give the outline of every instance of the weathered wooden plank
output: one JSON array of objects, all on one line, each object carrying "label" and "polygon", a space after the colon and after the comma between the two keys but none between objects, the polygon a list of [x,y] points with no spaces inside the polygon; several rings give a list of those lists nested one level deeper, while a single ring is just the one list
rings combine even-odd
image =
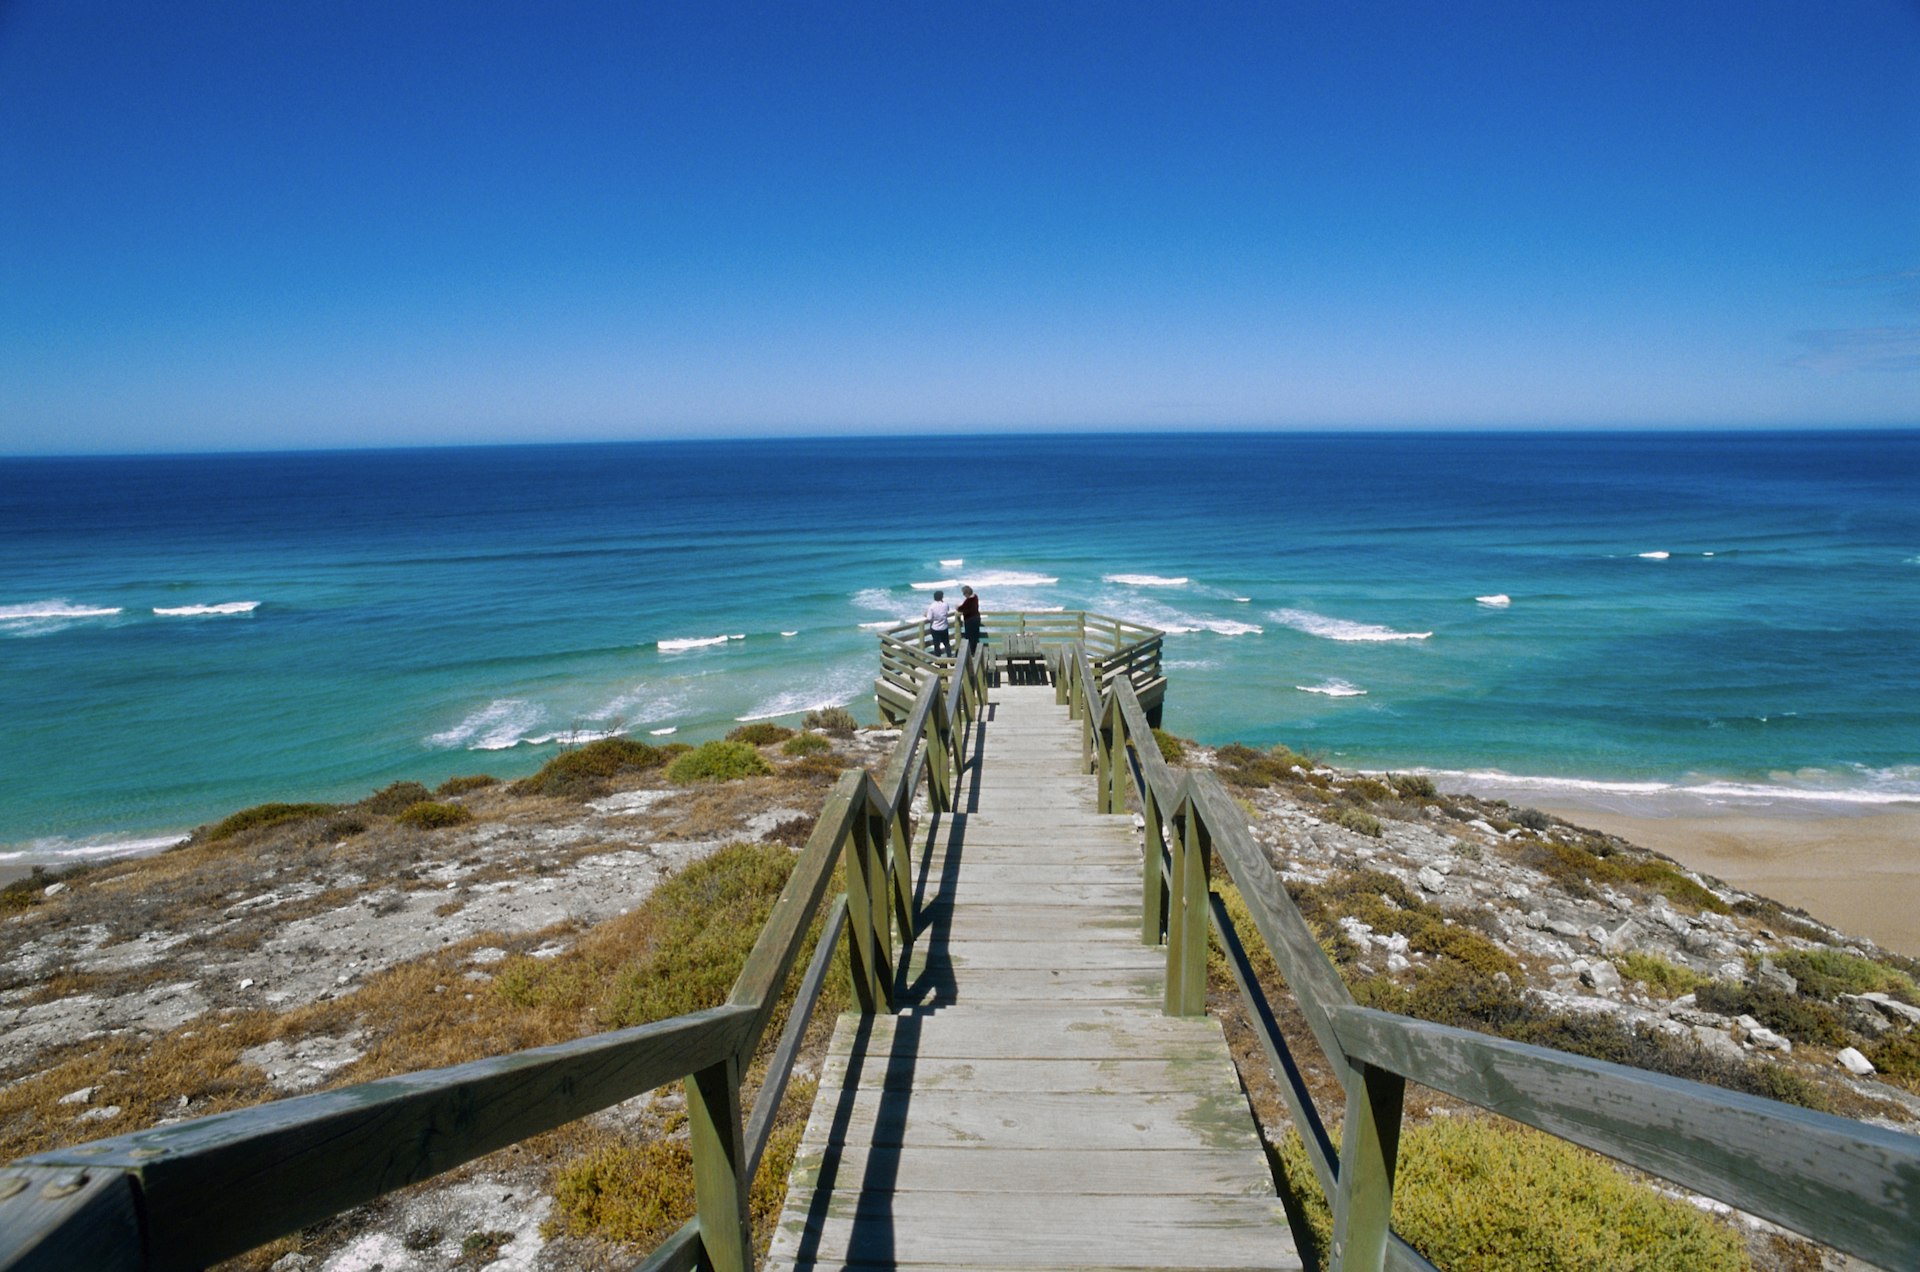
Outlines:
[{"label": "weathered wooden plank", "polygon": [[[1193,1149],[1142,1150],[1138,1156],[1086,1149],[976,1149],[921,1145],[913,1148],[852,1146],[830,1147],[803,1143],[796,1156],[793,1184],[809,1192],[824,1182],[828,1188],[858,1186],[871,1180],[888,1192],[953,1191],[953,1181],[964,1174],[975,1178],[974,1192],[1043,1193],[1057,1196],[1197,1194],[1273,1198],[1273,1182],[1260,1154],[1237,1150]],[[975,1164],[982,1153],[992,1153],[992,1173],[982,1173]]]},{"label": "weathered wooden plank", "polygon": [[1334,1025],[1348,1054],[1740,1207],[1885,1268],[1920,1269],[1920,1137],[1675,1078],[1358,1007],[1337,1010]]},{"label": "weathered wooden plank", "polygon": [[[1008,941],[949,941],[935,956],[918,949],[908,969],[916,972],[942,963],[956,975],[987,969],[1048,969],[1100,971],[1131,970],[1162,971],[1163,962],[1157,951],[1140,947],[1137,943],[1109,943],[1091,944],[1065,939],[1056,941],[1038,940]],[[929,962],[937,956],[939,964]]]},{"label": "weathered wooden plank", "polygon": [[[1051,1009],[1010,1004],[995,1007],[989,1016],[960,1005],[923,1017],[873,1017],[865,1046],[868,1054],[910,1053],[918,1056],[948,1058],[1135,1058],[1148,1053],[1170,1059],[1191,1059],[1213,1054],[1224,1044],[1216,1023],[1200,1019],[1163,1017],[1152,1006],[1124,1014],[1109,1005],[1097,1008],[1066,1004]],[[831,1050],[850,1053],[857,1045],[851,1032],[837,1031]]]},{"label": "weathered wooden plank", "polygon": [[[1200,1090],[1110,1093],[1095,1091],[980,1091],[939,1088],[903,1090],[865,1087],[822,1092],[820,1099],[829,1111],[838,1140],[874,1146],[931,1145],[1030,1149],[1065,1148],[1120,1150],[1228,1148],[1256,1153],[1260,1145],[1236,1084],[1219,1084]],[[961,1178],[953,1186],[968,1187]]]},{"label": "weathered wooden plank", "polygon": [[102,1272],[134,1272],[149,1266],[143,1256],[136,1182],[131,1171],[108,1168],[28,1166],[17,1163],[0,1170],[0,1266],[12,1272],[68,1272],[72,1269],[98,1269]]},{"label": "weathered wooden plank", "polygon": [[1281,1204],[1276,1200],[1178,1195],[1152,1201],[1138,1196],[1080,1196],[1068,1208],[1052,1197],[1028,1194],[943,1192],[880,1193],[850,1205],[836,1196],[820,1217],[782,1219],[769,1259],[817,1260],[827,1258],[907,1264],[937,1261],[976,1267],[1074,1268],[1090,1264],[1121,1267],[1192,1266],[1197,1244],[1205,1248],[1204,1267],[1300,1268]]},{"label": "weathered wooden plank", "polygon": [[845,1053],[827,1056],[819,1077],[821,1092],[833,1093],[853,1082],[863,1088],[942,1090],[947,1089],[977,1092],[1006,1091],[1072,1093],[1168,1092],[1236,1085],[1236,1073],[1227,1054],[1214,1054],[1182,1061],[1162,1057],[1046,1060],[1012,1059],[959,1059],[904,1056],[870,1061],[856,1072]]}]

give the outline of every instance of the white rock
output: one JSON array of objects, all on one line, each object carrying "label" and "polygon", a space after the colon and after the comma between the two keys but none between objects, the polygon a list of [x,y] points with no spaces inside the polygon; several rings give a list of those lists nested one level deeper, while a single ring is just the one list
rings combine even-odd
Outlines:
[{"label": "white rock", "polygon": [[1920,1025],[1920,1008],[1893,998],[1883,992],[1874,991],[1860,995],[1860,998],[1872,1004],[1886,1014],[1900,1018],[1910,1024]]},{"label": "white rock", "polygon": [[1424,891],[1431,893],[1438,893],[1445,889],[1446,883],[1446,878],[1441,872],[1431,866],[1425,866],[1418,871],[1416,878],[1419,885]]},{"label": "white rock", "polygon": [[254,979],[250,978],[243,978],[238,982],[237,987],[240,990],[245,990],[250,988],[256,983]]},{"label": "white rock", "polygon": [[1402,972],[1411,967],[1411,963],[1404,955],[1397,953],[1390,953],[1386,960],[1386,965],[1389,972],[1394,973]]},{"label": "white rock", "polygon": [[1409,938],[1403,933],[1394,932],[1381,937],[1375,937],[1379,944],[1391,954],[1399,954],[1404,955],[1409,950]]},{"label": "white rock", "polygon": [[122,1110],[121,1106],[109,1105],[87,1110],[74,1120],[78,1123],[87,1123],[108,1120],[119,1115]]},{"label": "white rock", "polygon": [[1793,1044],[1787,1038],[1768,1028],[1755,1023],[1749,1026],[1750,1017],[1744,1016],[1739,1020],[1746,1033],[1746,1040],[1749,1045],[1790,1054]]},{"label": "white rock", "polygon": [[57,896],[69,889],[69,885],[64,882],[57,882],[47,886],[43,890],[43,896],[50,898]]},{"label": "white rock", "polygon": [[1744,964],[1729,961],[1721,964],[1717,970],[1718,974],[1722,979],[1739,980],[1744,974]]},{"label": "white rock", "polygon": [[97,1086],[87,1086],[68,1093],[57,1100],[58,1104],[83,1104],[90,1103],[97,1090]]},{"label": "white rock", "polygon": [[1501,883],[1501,892],[1506,898],[1517,901],[1526,900],[1530,894],[1528,889],[1519,882],[1512,880]]},{"label": "white rock", "polygon": [[1866,1076],[1875,1072],[1875,1066],[1856,1048],[1849,1046],[1836,1053],[1836,1061],[1857,1076]]},{"label": "white rock", "polygon": [[1617,969],[1610,962],[1600,961],[1592,964],[1581,976],[1582,982],[1602,993],[1618,993],[1623,987],[1623,981]]}]

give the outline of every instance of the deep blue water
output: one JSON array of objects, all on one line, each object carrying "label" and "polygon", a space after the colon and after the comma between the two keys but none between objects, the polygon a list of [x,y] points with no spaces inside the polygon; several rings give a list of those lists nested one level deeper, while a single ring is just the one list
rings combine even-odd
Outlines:
[{"label": "deep blue water", "polygon": [[[1871,801],[1920,797],[1920,431],[1855,433],[1168,435],[763,441],[229,456],[0,460],[0,861],[170,833],[263,799],[351,798],[398,777],[526,773],[554,753],[556,735],[672,729],[688,741],[721,734],[741,716],[784,715],[838,701],[872,717],[873,622],[920,611],[930,582],[972,581],[990,608],[1086,607],[1170,628],[1168,727],[1210,741],[1284,742],[1350,765],[1475,770],[1616,784]],[[678,650],[658,642],[742,637]]]}]

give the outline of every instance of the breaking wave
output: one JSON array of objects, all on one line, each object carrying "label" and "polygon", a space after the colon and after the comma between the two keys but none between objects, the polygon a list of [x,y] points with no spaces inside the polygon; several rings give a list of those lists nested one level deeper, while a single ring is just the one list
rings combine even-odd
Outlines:
[{"label": "breaking wave", "polygon": [[1331,678],[1318,685],[1295,685],[1296,689],[1303,692],[1337,698],[1360,696],[1366,696],[1368,691],[1343,679]]},{"label": "breaking wave", "polygon": [[544,709],[523,699],[499,699],[473,712],[452,728],[429,736],[425,744],[436,749],[499,750],[510,749],[524,739],[544,719]]},{"label": "breaking wave", "polygon": [[1330,617],[1309,611],[1289,608],[1270,612],[1269,617],[1282,625],[1315,637],[1343,642],[1386,642],[1427,640],[1433,632],[1403,632],[1383,626]]},{"label": "breaking wave", "polygon": [[158,616],[199,616],[228,615],[250,613],[260,605],[260,601],[238,601],[211,605],[192,605],[177,607],[156,607],[151,611]]},{"label": "breaking wave", "polygon": [[1505,594],[1492,594],[1494,595],[1479,596],[1474,599],[1482,606],[1492,608],[1504,608],[1511,605],[1511,597]]},{"label": "breaking wave", "polygon": [[1185,586],[1191,581],[1187,576],[1169,577],[1146,574],[1108,574],[1101,576],[1104,582],[1136,587],[1180,587]]},{"label": "breaking wave", "polygon": [[723,645],[731,641],[745,640],[745,633],[699,638],[681,638],[660,640],[655,643],[659,652],[680,652],[697,648]]}]

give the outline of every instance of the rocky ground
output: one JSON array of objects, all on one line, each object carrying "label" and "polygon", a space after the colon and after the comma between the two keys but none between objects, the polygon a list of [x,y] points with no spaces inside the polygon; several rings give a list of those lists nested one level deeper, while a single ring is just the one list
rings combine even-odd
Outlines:
[{"label": "rocky ground", "polygon": [[[498,784],[447,797],[475,819],[443,829],[407,829],[380,802],[209,843],[204,837],[155,858],[12,886],[0,931],[0,1159],[369,1076],[421,1007],[404,993],[476,999],[509,962],[555,958],[636,905],[669,873],[731,841],[798,842],[840,765],[880,767],[897,734],[869,729],[835,739],[831,755],[787,764],[773,747],[776,774],[713,787],[674,788],[657,772],[624,776],[589,800],[528,795]],[[1920,1110],[1910,1073],[1876,1074],[1871,1056],[1905,1065],[1919,1018],[1911,965],[1822,923],[1608,838],[1534,813],[1375,776],[1336,772],[1287,754],[1191,748],[1184,761],[1214,767],[1243,801],[1259,838],[1367,1002],[1414,1001],[1436,966],[1480,947],[1435,938],[1443,928],[1469,931],[1495,951],[1486,967],[1543,1015],[1608,1017],[1628,1033],[1673,1039],[1744,1074],[1755,1064],[1804,1101],[1909,1131]],[[566,1147],[510,1149],[445,1178],[341,1217],[257,1257],[252,1266],[393,1272],[459,1266],[563,1268],[631,1265],[630,1249],[548,1232],[554,1157]],[[648,1100],[600,1115],[611,1126],[640,1117]]]}]

